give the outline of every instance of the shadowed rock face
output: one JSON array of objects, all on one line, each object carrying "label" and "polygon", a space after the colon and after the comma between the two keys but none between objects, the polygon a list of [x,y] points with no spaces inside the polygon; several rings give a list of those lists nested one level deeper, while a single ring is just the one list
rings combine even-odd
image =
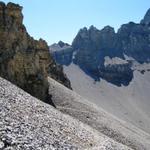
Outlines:
[{"label": "shadowed rock face", "polygon": [[[38,41],[33,39],[27,32],[25,27],[22,23],[23,19],[22,11],[22,7],[18,5],[11,3],[5,4],[1,2],[0,5],[0,76],[1,76],[14,83],[32,95],[44,101],[49,98],[48,93],[48,85],[47,78],[49,74],[53,77],[67,86],[70,87],[70,83],[66,77],[60,69],[59,74],[57,74],[58,67],[55,63],[52,58],[49,54],[47,43],[41,39]],[[51,101],[48,102],[51,103]]]},{"label": "shadowed rock face", "polygon": [[61,41],[58,41],[60,42],[54,44],[49,47],[50,52],[53,57],[58,64],[65,65],[67,66],[70,65],[70,64],[72,61],[73,52],[73,48],[68,44]]},{"label": "shadowed rock face", "polygon": [[130,69],[129,64],[116,64],[114,65],[109,65],[105,67],[100,69],[99,72],[100,77],[108,81],[109,82],[118,86],[121,86],[122,83],[124,86],[130,85],[129,84],[133,77],[133,72],[131,68]]},{"label": "shadowed rock face", "polygon": [[132,57],[137,61],[141,63],[148,62],[150,59],[150,30],[149,25],[137,24],[130,22],[130,23],[122,25],[120,29],[119,29],[117,34],[118,38],[119,47],[123,52],[125,54]]},{"label": "shadowed rock face", "polygon": [[150,8],[149,8],[144,17],[145,18],[141,20],[141,24],[150,25]]}]

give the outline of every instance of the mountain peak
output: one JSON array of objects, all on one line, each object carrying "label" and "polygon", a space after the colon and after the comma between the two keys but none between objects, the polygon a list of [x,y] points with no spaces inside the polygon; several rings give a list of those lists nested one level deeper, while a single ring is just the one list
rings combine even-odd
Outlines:
[{"label": "mountain peak", "polygon": [[89,30],[97,30],[97,28],[93,25],[92,24],[89,28]]},{"label": "mountain peak", "polygon": [[[22,26],[23,18],[22,9],[23,7],[17,4],[15,4],[11,2],[10,2],[7,4],[3,3],[5,2],[0,2],[0,25],[1,29],[7,28],[6,27],[6,25],[8,29],[11,28],[12,28],[12,26],[15,28],[18,27]],[[4,20],[4,17],[8,17],[7,19],[5,18]],[[8,20],[10,21],[5,21]],[[13,24],[11,25],[9,24]]]},{"label": "mountain peak", "polygon": [[58,44],[61,48],[65,46],[71,46],[67,43],[64,43],[64,42],[60,40],[58,43]]},{"label": "mountain peak", "polygon": [[146,13],[143,20],[141,20],[141,23],[144,24],[149,25],[150,23],[150,8],[149,8]]},{"label": "mountain peak", "polygon": [[79,33],[86,32],[88,31],[87,27],[84,27],[80,29],[79,32]]},{"label": "mountain peak", "polygon": [[115,33],[115,32],[114,28],[108,25],[104,27],[101,31],[104,32],[108,32],[106,33],[112,32],[110,33]]}]

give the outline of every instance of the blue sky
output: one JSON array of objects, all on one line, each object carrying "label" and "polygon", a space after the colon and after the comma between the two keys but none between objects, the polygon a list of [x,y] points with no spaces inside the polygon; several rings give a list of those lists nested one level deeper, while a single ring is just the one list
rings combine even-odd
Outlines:
[{"label": "blue sky", "polygon": [[49,45],[60,40],[70,43],[72,42],[79,29],[85,26],[88,27],[91,25],[93,25],[100,29],[107,25],[114,27],[116,31],[120,26],[120,25],[124,23],[128,23],[129,21],[133,21],[138,23],[143,17],[146,12],[150,6],[150,0],[2,0],[7,3],[9,1],[17,3],[23,6],[24,23],[30,35],[37,39],[42,38],[46,40]]}]

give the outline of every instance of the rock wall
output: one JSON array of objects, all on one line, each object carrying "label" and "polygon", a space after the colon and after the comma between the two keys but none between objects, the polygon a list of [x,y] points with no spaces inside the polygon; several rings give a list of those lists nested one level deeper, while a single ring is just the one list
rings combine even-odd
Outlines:
[{"label": "rock wall", "polygon": [[68,87],[70,87],[70,83],[66,77],[63,73],[63,71],[59,69],[59,73],[57,73],[58,67],[55,63],[51,56],[50,56],[47,44],[44,40],[40,39],[39,41],[33,39],[27,32],[25,27],[22,23],[23,19],[22,11],[22,7],[18,5],[11,3],[5,4],[1,2],[0,5],[0,76],[1,76],[17,85],[34,96],[40,99],[49,103],[52,103],[48,94],[48,83],[47,78],[49,75],[56,79]]}]

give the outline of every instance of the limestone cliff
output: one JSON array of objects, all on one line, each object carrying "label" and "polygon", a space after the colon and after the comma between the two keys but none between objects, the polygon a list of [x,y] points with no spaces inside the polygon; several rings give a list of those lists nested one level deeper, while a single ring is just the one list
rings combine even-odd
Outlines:
[{"label": "limestone cliff", "polygon": [[[0,4],[0,76],[1,76],[12,82],[31,94],[32,95],[51,104],[51,100],[47,100],[51,97],[48,94],[48,83],[47,79],[48,75],[49,75],[61,82],[66,86],[70,87],[70,83],[66,77],[56,64],[52,58],[49,53],[47,44],[44,40],[40,39],[39,41],[33,39],[27,32],[25,27],[22,22],[23,21],[22,8],[21,6],[12,3],[8,3],[6,6],[2,1]],[[58,74],[57,72],[58,68],[60,70]]]}]

